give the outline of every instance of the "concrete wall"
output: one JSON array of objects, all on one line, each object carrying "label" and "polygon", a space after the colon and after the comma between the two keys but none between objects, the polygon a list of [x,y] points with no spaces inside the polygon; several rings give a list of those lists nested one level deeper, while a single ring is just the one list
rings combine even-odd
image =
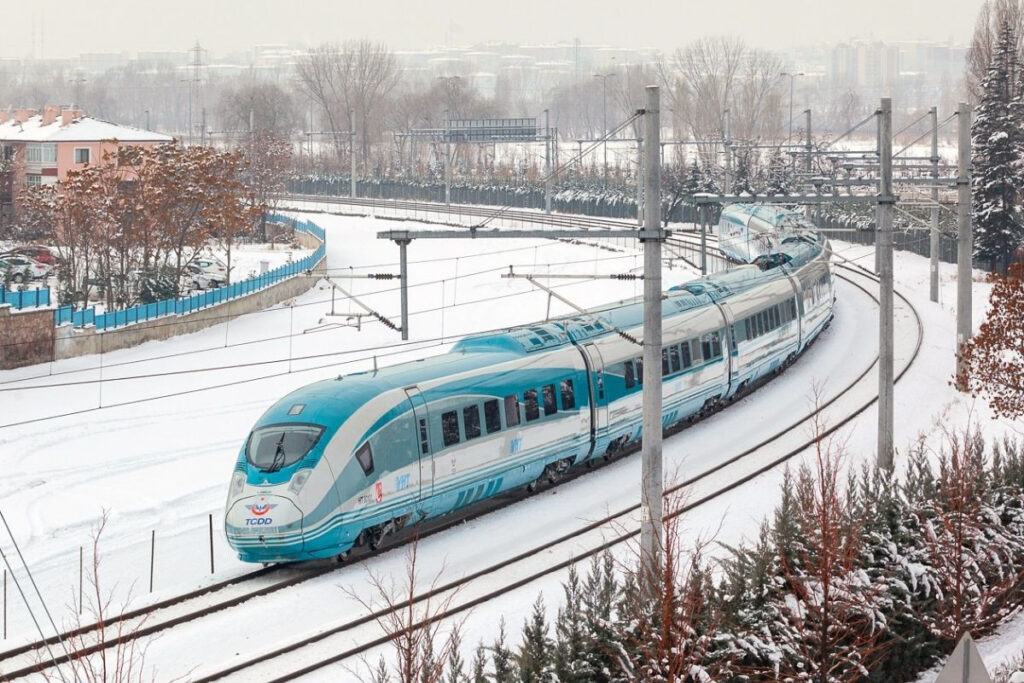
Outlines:
[{"label": "concrete wall", "polygon": [[17,311],[9,305],[1,305],[0,310],[0,369],[8,369],[48,362],[53,358],[55,332],[53,322],[53,310],[48,308]]},{"label": "concrete wall", "polygon": [[[298,275],[247,295],[181,316],[171,315],[101,332],[92,327],[75,329],[70,323],[57,327],[53,344],[53,359],[57,360],[127,348],[149,341],[167,339],[177,335],[190,333],[227,321],[234,317],[264,309],[304,293],[313,287],[318,278],[326,269],[326,256],[312,270],[313,276]],[[304,233],[296,234],[313,239],[310,248],[319,247],[319,240]],[[49,314],[52,328],[53,310],[46,310]]]}]

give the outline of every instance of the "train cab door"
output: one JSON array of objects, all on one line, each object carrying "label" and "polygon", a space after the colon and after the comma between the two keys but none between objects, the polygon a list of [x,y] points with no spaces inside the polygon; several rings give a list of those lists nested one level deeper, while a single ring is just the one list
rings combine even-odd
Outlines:
[{"label": "train cab door", "polygon": [[414,436],[419,460],[419,487],[421,500],[432,495],[434,478],[433,467],[433,459],[431,455],[428,412],[426,402],[417,386],[405,388],[405,392],[412,407]]},{"label": "train cab door", "polygon": [[600,352],[594,344],[586,342],[583,346],[584,356],[590,377],[591,421],[591,432],[595,441],[599,441],[605,434],[608,423],[608,403],[605,390],[605,366]]}]

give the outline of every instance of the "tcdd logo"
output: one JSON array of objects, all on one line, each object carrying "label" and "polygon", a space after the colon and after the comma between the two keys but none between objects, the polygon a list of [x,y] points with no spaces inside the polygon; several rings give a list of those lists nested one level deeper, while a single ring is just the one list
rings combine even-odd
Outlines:
[{"label": "tcdd logo", "polygon": [[265,515],[278,505],[265,503],[254,504],[246,506],[254,516],[260,517]]},{"label": "tcdd logo", "polygon": [[255,518],[247,518],[245,521],[247,526],[267,525],[271,525],[274,520],[270,517],[265,517],[269,512],[277,506],[277,504],[266,503],[264,498],[261,502],[246,506]]}]

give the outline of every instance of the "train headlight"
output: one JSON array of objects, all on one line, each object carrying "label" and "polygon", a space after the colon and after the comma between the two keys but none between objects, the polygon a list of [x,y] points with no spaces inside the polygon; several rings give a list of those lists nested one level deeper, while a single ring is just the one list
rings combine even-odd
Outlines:
[{"label": "train headlight", "polygon": [[230,496],[234,497],[239,495],[242,491],[246,482],[246,474],[243,472],[235,472],[232,478],[230,488]]},{"label": "train headlight", "polygon": [[289,485],[289,491],[295,494],[299,494],[307,481],[311,473],[311,469],[304,469],[295,473],[292,478]]}]

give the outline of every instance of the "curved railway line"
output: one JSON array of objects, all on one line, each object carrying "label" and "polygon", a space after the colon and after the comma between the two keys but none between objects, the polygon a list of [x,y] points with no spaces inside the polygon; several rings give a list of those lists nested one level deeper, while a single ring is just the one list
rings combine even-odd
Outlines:
[{"label": "curved railway line", "polygon": [[[634,526],[639,504],[634,504],[509,558],[494,563],[415,597],[417,601],[441,598],[458,590],[464,599],[453,601],[443,618],[457,614],[626,541],[640,532]],[[876,390],[870,389],[870,400],[851,400],[853,389],[875,377],[869,372],[877,363],[877,356],[849,383],[815,409],[751,447],[734,454],[690,478],[665,490],[668,497],[686,488],[693,498],[672,514],[682,514],[718,498],[806,450],[815,440],[799,434],[824,411],[839,412],[822,437],[846,425],[877,402]],[[279,591],[343,569],[329,561],[305,565],[268,567],[122,614],[105,626],[133,638],[151,637],[183,624],[241,604],[253,598]],[[274,661],[275,678],[258,680],[284,681],[349,658],[387,642],[391,636],[379,632],[376,621],[387,614],[382,610],[326,629],[317,634],[216,670],[196,671],[191,681],[211,681],[245,671],[251,680],[258,666]],[[51,663],[45,648],[52,649],[58,664],[94,653],[114,643],[98,644],[65,652],[57,636],[0,653],[0,680],[9,680],[39,672]],[[523,493],[496,497],[460,515],[453,515],[399,536],[384,551],[411,540],[414,534],[421,539],[528,497]],[[917,340],[895,378],[899,381],[917,358],[924,332],[918,315],[908,299],[896,293],[917,322]],[[837,265],[851,273],[839,276],[877,302],[877,297],[860,281],[878,282],[871,274],[855,266]],[[470,595],[475,584],[502,571],[505,576],[499,588]],[[77,641],[98,630],[94,624],[62,634],[64,641]],[[554,225],[549,214],[521,212],[531,221]],[[622,224],[605,219],[588,219],[595,229]],[[334,654],[305,652],[312,645],[320,645]],[[666,431],[670,435],[683,431],[690,423],[686,422]],[[615,457],[615,461],[639,450],[636,446]],[[425,205],[444,210],[443,206],[410,203],[423,212]],[[565,479],[574,479],[588,470],[581,468]],[[289,669],[285,677],[275,673],[283,667]],[[364,552],[352,559],[358,560],[371,554]],[[556,221],[574,217],[556,216]],[[398,609],[409,606],[400,602]]]}]

